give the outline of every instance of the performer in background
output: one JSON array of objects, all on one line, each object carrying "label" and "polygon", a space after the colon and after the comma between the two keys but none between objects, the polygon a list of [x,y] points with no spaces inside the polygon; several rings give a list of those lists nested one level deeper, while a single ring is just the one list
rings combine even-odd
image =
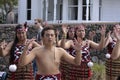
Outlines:
[{"label": "performer in background", "polygon": [[[10,60],[10,65],[14,65],[13,64],[17,67],[17,70],[14,72],[9,71],[8,80],[34,80],[33,70],[32,63],[30,63],[27,65],[23,67],[22,67],[18,65],[19,59],[21,55],[22,54],[25,47],[25,44],[30,40],[26,38],[28,37],[26,35],[27,31],[27,26],[26,26],[19,24],[18,24],[15,29],[15,37],[14,41],[10,42],[5,48],[3,46],[5,45],[1,44],[0,49],[0,56],[4,56],[2,57],[9,55],[10,57],[9,62]],[[29,54],[29,50],[30,51],[35,47],[41,46],[33,40],[31,43],[32,44],[28,46],[28,52],[25,54]]]},{"label": "performer in background", "polygon": [[[91,62],[90,49],[95,49],[99,50],[103,48],[104,41],[105,37],[105,29],[106,31],[105,27],[101,27],[101,41],[98,43],[96,43],[91,40],[85,39],[85,25],[81,24],[77,25],[76,24],[75,33],[75,37],[78,42],[78,44],[81,43],[82,58],[81,65],[77,66],[69,64],[68,66],[63,65],[61,69],[63,80],[84,80],[82,79],[86,80],[90,80],[91,76],[92,76],[91,67],[94,64]],[[66,32],[67,28],[66,30],[67,27],[66,26],[62,26],[63,28],[62,27],[63,31],[63,36],[65,36],[65,38],[62,38],[61,43],[61,47],[62,47],[69,52],[69,54],[73,55],[71,56],[76,56],[76,53],[73,47],[74,43],[74,40],[67,40],[66,42],[66,36],[67,32],[66,34],[67,30]],[[65,71],[65,67],[67,67],[66,69]]]},{"label": "performer in background", "polygon": [[114,25],[113,30],[109,32],[106,38],[105,37],[104,47],[107,47],[107,54],[105,55],[109,55],[105,57],[107,57],[106,60],[106,66],[105,64],[106,68],[106,79],[113,80],[117,80],[117,77],[120,76],[120,25],[119,24],[115,24],[117,25]]}]

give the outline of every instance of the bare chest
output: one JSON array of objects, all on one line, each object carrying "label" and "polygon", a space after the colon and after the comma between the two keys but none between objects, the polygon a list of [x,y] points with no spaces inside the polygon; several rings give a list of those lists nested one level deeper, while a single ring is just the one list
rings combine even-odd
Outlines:
[{"label": "bare chest", "polygon": [[56,50],[52,51],[47,51],[46,49],[46,51],[39,53],[42,55],[38,56],[38,59],[39,63],[43,64],[41,65],[45,64],[46,66],[46,64],[51,65],[59,65],[60,63],[60,58],[59,54]]}]

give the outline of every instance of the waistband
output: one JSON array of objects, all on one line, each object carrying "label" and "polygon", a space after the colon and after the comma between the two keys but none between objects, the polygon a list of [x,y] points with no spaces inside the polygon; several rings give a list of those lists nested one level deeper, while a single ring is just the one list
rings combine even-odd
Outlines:
[{"label": "waistband", "polygon": [[46,75],[36,74],[36,76],[35,80],[45,80],[49,79],[50,80],[61,80],[61,74],[60,73],[56,74]]}]

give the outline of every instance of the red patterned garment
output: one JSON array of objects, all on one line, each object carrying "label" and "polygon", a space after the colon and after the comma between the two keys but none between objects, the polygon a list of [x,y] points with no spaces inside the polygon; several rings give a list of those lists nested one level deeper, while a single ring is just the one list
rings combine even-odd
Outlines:
[{"label": "red patterned garment", "polygon": [[[88,44],[86,44],[86,45],[82,47],[82,58],[81,65],[78,66],[70,64],[64,61],[61,62],[61,64],[60,68],[62,76],[62,80],[77,80],[81,78],[87,78],[89,80],[89,79],[92,75],[91,69],[87,66],[87,64],[90,60],[91,62],[90,52],[90,48]],[[73,56],[77,55],[76,54],[74,49],[73,48],[69,48],[67,51]]]},{"label": "red patterned garment", "polygon": [[59,73],[60,74],[48,75],[44,75],[36,74],[36,79],[34,80],[61,80],[61,74]]},{"label": "red patterned garment", "polygon": [[32,63],[31,63],[26,66],[22,67],[18,66],[18,64],[19,58],[22,53],[23,49],[24,49],[24,45],[16,45],[14,52],[15,53],[14,56],[15,57],[14,62],[15,63],[12,63],[17,65],[17,71],[15,72],[10,72],[9,70],[8,80],[34,80],[33,70],[32,65]]},{"label": "red patterned garment", "polygon": [[[105,63],[106,69],[106,75],[110,76],[112,79],[112,76],[116,77],[114,76],[119,76],[120,74],[120,56],[118,59],[114,60],[113,61],[110,57],[110,59],[106,59],[106,65]],[[116,43],[116,41],[114,39],[112,42],[108,44],[107,49],[108,49],[108,53],[111,54],[114,47]]]}]

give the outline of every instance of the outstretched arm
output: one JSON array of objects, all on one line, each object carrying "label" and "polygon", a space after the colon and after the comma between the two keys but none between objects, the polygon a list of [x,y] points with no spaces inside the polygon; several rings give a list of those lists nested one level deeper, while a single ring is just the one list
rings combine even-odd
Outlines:
[{"label": "outstretched arm", "polygon": [[66,49],[70,48],[71,44],[71,40],[68,40],[66,39],[68,31],[67,26],[68,25],[62,25],[62,33],[63,31],[61,42],[60,41],[60,46],[65,49]]},{"label": "outstretched arm", "polygon": [[59,33],[60,33],[59,29],[56,29],[56,46],[59,47],[60,46],[59,41]]},{"label": "outstretched arm", "polygon": [[104,48],[105,39],[106,27],[104,24],[103,27],[102,25],[100,31],[101,35],[101,39],[99,43],[99,47],[98,45],[97,49],[100,50]]},{"label": "outstretched arm", "polygon": [[110,42],[112,42],[112,37],[109,35],[111,35],[111,31],[110,30],[107,34],[106,39],[105,37],[103,48],[107,47]]},{"label": "outstretched arm", "polygon": [[76,56],[74,57],[65,51],[64,50],[64,55],[63,56],[64,60],[72,64],[79,65],[81,64],[82,55],[81,50],[81,43],[79,44],[76,39],[74,44],[76,45],[73,45],[73,49],[74,48],[76,52]]},{"label": "outstretched arm", "polygon": [[9,55],[11,47],[12,47],[13,43],[14,42],[10,42],[10,43],[6,45],[6,42],[4,40],[0,45],[0,56],[4,56],[2,57]]},{"label": "outstretched arm", "polygon": [[[28,48],[30,44],[34,43],[34,41],[33,40],[31,40],[27,42],[25,48],[24,48],[22,55],[20,56],[19,63],[20,66],[24,66],[28,64],[34,60],[35,57],[35,51],[37,50],[35,48],[31,50],[33,50],[28,53]],[[27,53],[28,53],[28,54]]]},{"label": "outstretched arm", "polygon": [[90,46],[94,48],[95,49],[100,50],[104,48],[105,38],[106,26],[101,26],[100,32],[101,34],[101,39],[99,43],[96,43],[90,40],[89,39],[90,45]]}]

